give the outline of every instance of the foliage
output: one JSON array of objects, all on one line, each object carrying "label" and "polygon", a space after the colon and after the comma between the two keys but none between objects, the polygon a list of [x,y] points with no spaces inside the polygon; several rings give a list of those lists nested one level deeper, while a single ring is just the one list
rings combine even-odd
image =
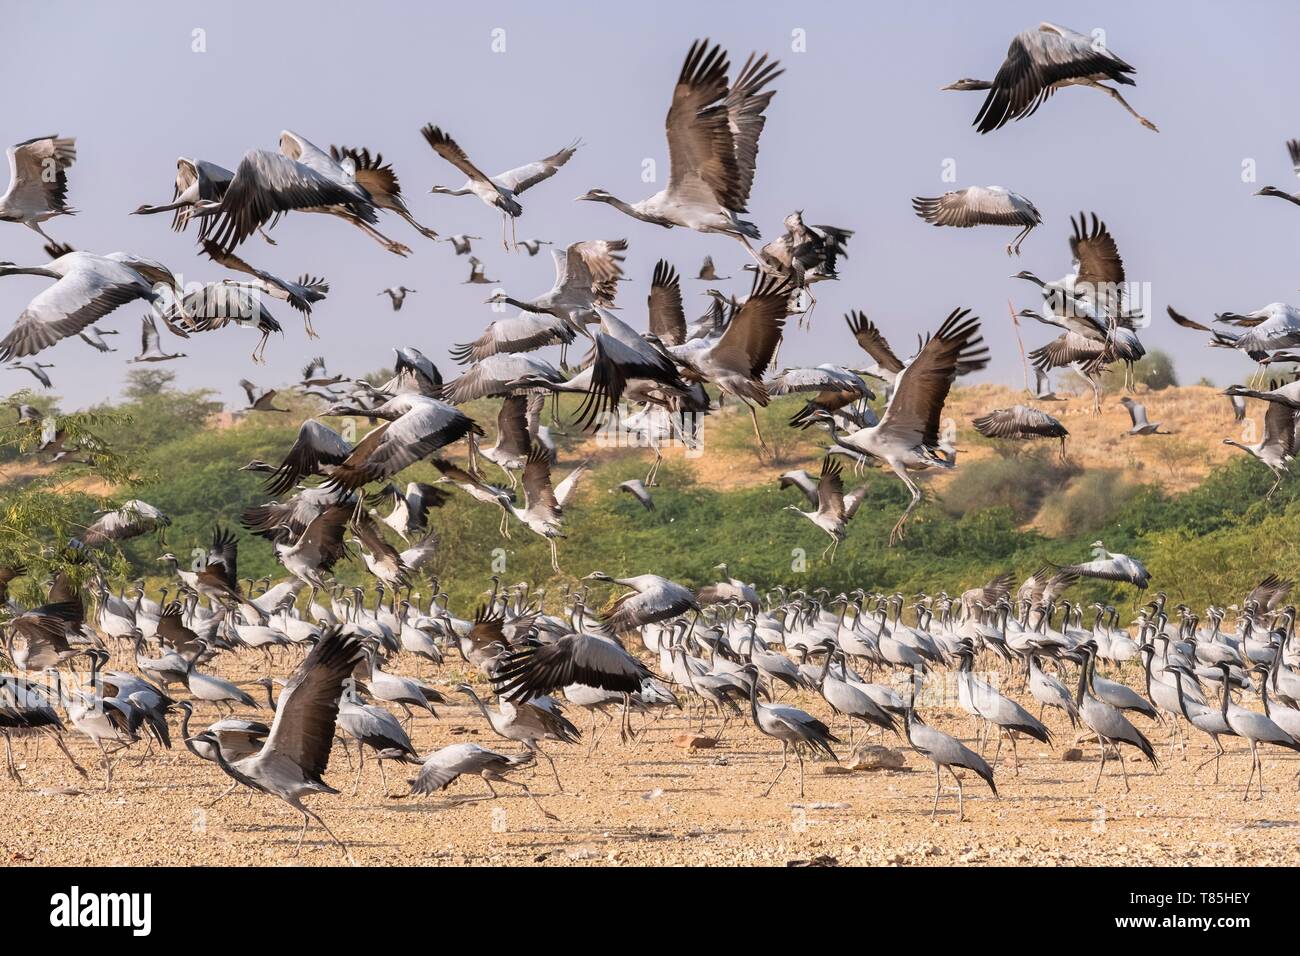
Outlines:
[{"label": "foliage", "polygon": [[[130,417],[120,412],[84,412],[63,416],[53,415],[41,422],[19,422],[0,428],[0,445],[15,455],[0,474],[4,494],[0,501],[0,565],[27,567],[26,594],[39,596],[33,584],[62,572],[78,583],[85,581],[89,571],[80,554],[66,545],[91,521],[96,510],[111,506],[98,489],[132,485],[139,479],[131,460],[111,445],[104,436],[113,429],[128,427]],[[126,566],[115,553],[103,557],[106,573],[123,573]],[[23,467],[44,448],[44,460],[33,467]],[[67,456],[54,461],[52,453],[57,447]]]},{"label": "foliage", "polygon": [[952,515],[963,515],[983,509],[1005,507],[1017,522],[1026,522],[1032,519],[1045,499],[1080,471],[1077,467],[1060,461],[1057,455],[1057,443],[1053,441],[1045,447],[1030,449],[1025,443],[1003,441],[996,443],[1001,456],[967,463],[958,468],[956,475],[945,491],[942,501],[943,509]]},{"label": "foliage", "polygon": [[[1153,349],[1133,366],[1132,380],[1134,384],[1145,386],[1151,391],[1158,391],[1179,385],[1173,361],[1169,354],[1161,350]],[[1123,388],[1125,380],[1125,366],[1121,362],[1110,367],[1103,377],[1103,383],[1107,391],[1117,391]]]}]

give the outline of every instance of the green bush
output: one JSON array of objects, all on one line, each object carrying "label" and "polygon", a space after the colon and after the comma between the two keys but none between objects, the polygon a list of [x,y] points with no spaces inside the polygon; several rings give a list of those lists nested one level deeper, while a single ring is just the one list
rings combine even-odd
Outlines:
[{"label": "green bush", "polygon": [[[948,514],[958,516],[990,508],[1006,508],[1017,523],[1030,521],[1038,511],[1043,500],[1078,471],[1077,467],[1061,463],[1056,456],[1056,442],[1051,442],[1051,449],[1006,451],[1005,456],[959,464],[953,479],[942,495],[941,506]],[[1003,447],[1011,442],[999,442]]]},{"label": "green bush", "polygon": [[[1163,350],[1151,350],[1134,366],[1132,379],[1135,384],[1145,386],[1152,391],[1157,391],[1171,387],[1175,387],[1179,384],[1172,358]],[[1116,391],[1122,388],[1125,380],[1125,367],[1121,362],[1108,368],[1103,380],[1107,391]]]},{"label": "green bush", "polygon": [[1102,528],[1108,525],[1125,504],[1139,492],[1139,486],[1131,483],[1122,472],[1115,470],[1091,470],[1080,475],[1062,490],[1053,494],[1044,501],[1037,523],[1047,536],[1065,537],[1084,529]]}]

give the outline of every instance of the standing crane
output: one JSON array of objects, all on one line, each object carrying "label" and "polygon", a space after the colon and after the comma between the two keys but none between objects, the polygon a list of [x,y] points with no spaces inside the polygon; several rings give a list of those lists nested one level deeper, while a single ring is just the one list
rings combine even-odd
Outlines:
[{"label": "standing crane", "polygon": [[1228,661],[1220,661],[1216,665],[1222,672],[1222,688],[1221,715],[1234,734],[1247,740],[1250,746],[1252,765],[1243,795],[1243,800],[1248,799],[1252,783],[1258,775],[1258,795],[1263,799],[1262,766],[1258,748],[1262,742],[1300,752],[1300,743],[1266,715],[1245,709],[1231,701],[1230,677],[1232,666]]},{"label": "standing crane", "polygon": [[1132,725],[1118,708],[1096,696],[1094,692],[1094,680],[1097,646],[1095,641],[1087,641],[1078,649],[1083,653],[1076,699],[1076,703],[1082,722],[1097,735],[1101,749],[1101,757],[1093,792],[1099,787],[1107,756],[1107,745],[1114,746],[1122,768],[1126,793],[1130,790],[1123,753],[1119,744],[1127,744],[1141,751],[1154,768],[1159,766],[1154,748],[1148,739]]},{"label": "standing crane", "polygon": [[914,705],[917,676],[913,669],[913,692],[908,702],[904,716],[904,735],[910,747],[933,763],[935,772],[935,794],[930,818],[934,820],[942,790],[940,768],[946,768],[957,784],[959,808],[958,822],[964,821],[964,789],[962,779],[955,768],[972,770],[988,784],[996,798],[998,794],[993,770],[984,759],[955,738],[924,723],[916,714]]},{"label": "standing crane", "polygon": [[748,663],[742,669],[749,682],[751,714],[755,725],[764,735],[780,740],[782,747],[782,767],[762,795],[766,797],[787,769],[789,751],[793,746],[799,766],[799,798],[804,798],[804,761],[802,749],[805,745],[815,752],[820,752],[839,762],[830,744],[841,742],[824,723],[801,709],[786,705],[774,704],[763,704],[758,701],[758,667]]}]

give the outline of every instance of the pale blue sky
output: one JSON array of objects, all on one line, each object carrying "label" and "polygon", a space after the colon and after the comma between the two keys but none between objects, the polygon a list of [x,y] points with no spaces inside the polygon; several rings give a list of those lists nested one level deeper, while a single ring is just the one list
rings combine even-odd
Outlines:
[{"label": "pale blue sky", "polygon": [[[458,185],[461,177],[432,154],[417,132],[426,121],[442,125],[491,173],[537,158],[581,135],[586,144],[555,178],[525,195],[518,235],[556,240],[627,237],[631,246],[620,304],[639,327],[653,262],[665,255],[689,276],[710,252],[725,274],[742,276],[743,255],[733,240],[647,226],[602,205],[572,201],[595,185],[635,202],[659,188],[639,179],[644,157],[668,172],[662,121],[682,58],[696,36],[721,41],[737,66],[751,50],[768,51],[784,63],[761,146],[750,217],[770,239],[788,211],[857,230],[839,284],[822,284],[812,332],[791,328],[780,358],[786,364],[857,360],[840,314],[863,308],[905,352],[955,306],[982,314],[995,359],[984,377],[1019,383],[1022,376],[1006,304],[1035,305],[1032,287],[1007,277],[1022,267],[1054,279],[1068,270],[1068,215],[1081,209],[1098,211],[1116,235],[1132,279],[1150,283],[1158,313],[1143,340],[1175,354],[1182,378],[1236,379],[1250,364],[1170,325],[1162,310],[1170,301],[1193,315],[1299,299],[1300,209],[1250,195],[1261,184],[1296,189],[1283,141],[1300,134],[1291,69],[1300,10],[1294,2],[1202,3],[795,4],[762,2],[518,3],[197,3],[169,2],[28,3],[9,6],[0,84],[7,92],[0,139],[6,143],[55,132],[79,139],[69,196],[81,214],[46,224],[52,236],[92,252],[121,250],[159,259],[190,281],[225,275],[196,253],[194,233],[172,234],[167,216],[128,217],[139,203],[168,201],[176,156],[203,157],[233,168],[248,148],[273,148],[286,127],[319,144],[366,145],[394,162],[415,217],[443,233],[474,232],[490,277],[521,298],[544,292],[553,280],[550,259],[501,250],[498,219],[475,199],[429,195],[430,184]],[[272,339],[265,368],[249,363],[255,333],[231,328],[179,346],[196,357],[170,365],[191,386],[208,386],[243,402],[235,382],[246,376],[265,386],[293,381],[309,356],[324,353],[332,368],[358,374],[390,362],[392,345],[415,344],[454,376],[446,347],[475,337],[496,314],[482,302],[492,287],[462,285],[468,262],[387,215],[380,228],[416,251],[400,260],[340,220],[292,214],[275,229],[276,248],[252,238],[241,250],[253,263],[283,275],[324,274],[334,289],[313,315],[322,340],[308,342],[295,312],[273,303],[286,335]],[[1128,100],[1162,129],[1153,134],[1096,91],[1065,89],[1027,120],[982,137],[970,128],[982,94],[939,92],[939,86],[965,76],[992,79],[1012,36],[1046,18],[1085,32],[1102,27],[1111,48],[1139,69]],[[956,159],[958,185],[1001,183],[1032,198],[1046,220],[1013,262],[1003,252],[1011,229],[937,230],[915,218],[908,200],[953,188],[940,179],[944,159]],[[138,343],[140,307],[126,307],[101,324],[120,329],[121,352],[104,357],[74,338],[42,354],[68,409],[110,397],[119,389]],[[0,280],[0,329],[7,329],[45,280],[15,276]],[[38,236],[19,225],[0,226],[0,258],[33,265],[43,260]],[[399,282],[420,289],[397,314],[375,293]],[[702,312],[701,284],[687,279],[688,318]],[[0,371],[0,394],[30,384],[26,374]],[[1246,157],[1258,161],[1258,184],[1240,179]],[[191,52],[193,29],[206,30],[207,53]],[[492,29],[505,29],[506,53],[491,52]],[[794,29],[806,31],[807,52],[790,51]],[[1030,347],[1046,340],[1045,330],[1029,329]]]}]

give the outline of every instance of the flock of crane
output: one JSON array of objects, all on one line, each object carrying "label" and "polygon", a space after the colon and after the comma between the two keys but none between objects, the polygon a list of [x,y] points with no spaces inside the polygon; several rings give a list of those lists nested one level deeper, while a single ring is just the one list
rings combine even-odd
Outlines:
[{"label": "flock of crane", "polygon": [[[652,573],[620,578],[593,571],[549,613],[544,591],[525,583],[493,592],[471,618],[454,615],[435,580],[427,606],[414,593],[438,547],[433,514],[457,490],[546,540],[558,573],[558,542],[586,461],[555,482],[558,452],[543,417],[547,396],[575,395],[581,430],[616,422],[657,452],[649,474],[618,486],[649,508],[664,443],[700,446],[702,418],[729,399],[749,411],[759,452],[767,451],[756,410],[780,395],[804,397],[792,424],[827,430],[831,442],[819,475],[787,471],[780,485],[799,489],[814,510],[788,505],[826,534],[832,559],[866,490],[845,491],[842,463],[885,466],[911,496],[889,537],[895,544],[923,496],[915,474],[956,468],[956,450],[941,429],[941,413],[954,380],[989,364],[978,318],[956,307],[905,361],[860,311],[845,320],[870,363],[775,369],[788,317],[811,320],[816,282],[835,280],[853,231],[789,216],[768,244],[745,216],[778,62],[751,55],[731,80],[728,54],[705,40],[690,46],[665,118],[671,169],[666,188],[633,204],[596,187],[581,195],[645,223],[731,237],[743,247],[753,284],[743,300],[711,288],[708,312],[688,324],[678,271],[664,259],[653,268],[646,332],[614,314],[629,242],[594,238],[554,248],[555,285],[532,299],[494,290],[487,302],[519,310],[450,353],[465,370],[449,382],[417,347],[399,346],[391,379],[379,384],[332,373],[315,359],[296,388],[324,403],[278,462],[251,461],[240,468],[265,474],[268,499],[243,510],[242,527],[270,541],[286,578],[241,581],[237,534],[221,526],[194,567],[164,552],[169,584],[155,602],[140,584],[114,592],[100,560],[117,542],[166,529],[170,516],[136,498],[99,514],[61,553],[42,605],[23,608],[8,591],[25,567],[0,567],[6,656],[17,673],[0,675],[0,720],[10,777],[21,783],[14,738],[52,739],[80,774],[87,774],[64,739],[79,734],[96,746],[107,788],[117,753],[172,747],[174,722],[186,749],[240,786],[281,799],[312,821],[340,842],[303,798],[337,791],[323,780],[335,739],[356,744],[359,775],[367,749],[384,762],[418,765],[410,790],[425,795],[466,774],[520,788],[552,819],[517,773],[543,756],[562,790],[559,768],[542,744],[575,744],[583,735],[566,708],[618,719],[625,744],[638,740],[631,716],[680,708],[719,738],[736,717],[782,743],[781,779],[794,753],[802,795],[805,752],[837,760],[835,718],[892,733],[934,765],[936,811],[945,769],[957,780],[959,820],[964,815],[961,769],[978,774],[996,794],[995,769],[1005,737],[1016,773],[1021,738],[1055,746],[1042,709],[1055,708],[1100,745],[1097,786],[1106,762],[1130,746],[1158,764],[1139,717],[1210,736],[1217,780],[1223,737],[1245,738],[1262,798],[1261,744],[1300,751],[1300,655],[1289,583],[1271,575],[1240,602],[1198,614],[1157,594],[1128,631],[1115,608],[1069,601],[1065,591],[1083,576],[1149,587],[1141,561],[1096,544],[1093,560],[1039,569],[1013,594],[1010,573],[956,596],[774,589],[766,594],[730,576],[696,589]],[[268,307],[278,301],[301,313],[307,337],[331,286],[321,277],[279,278],[235,252],[291,211],[342,218],[398,257],[413,251],[376,228],[385,213],[470,259],[469,284],[493,284],[467,233],[444,237],[414,219],[392,167],[367,148],[319,147],[286,130],[276,151],[251,149],[233,172],[205,159],[179,159],[172,202],[137,207],[141,216],[170,212],[174,230],[196,225],[203,255],[236,276],[182,289],[166,265],[131,254],[79,252],[48,237],[42,224],[70,213],[67,172],[77,156],[73,139],[43,136],[10,148],[11,185],[0,199],[0,220],[23,223],[44,237],[50,261],[30,268],[0,263],[0,273],[51,278],[0,343],[0,358],[53,386],[39,355],[71,337],[112,353],[100,321],[128,303],[147,302],[138,363],[181,360],[162,345],[162,329],[183,340],[233,326],[257,330],[256,363],[282,328]],[[1058,337],[1032,352],[1039,403],[1055,401],[1048,372],[1073,368],[1102,402],[1102,372],[1142,359],[1141,323],[1115,239],[1095,213],[1071,219],[1072,272],[1054,282],[1020,271],[1041,293],[1041,306],[1018,315],[1056,328]],[[1060,87],[1100,89],[1153,130],[1112,85],[1133,85],[1133,67],[1090,38],[1050,23],[1017,35],[993,82],[964,79],[944,89],[988,91],[974,125],[985,134],[1033,113]],[[448,132],[430,123],[419,131],[432,152],[467,178],[433,193],[475,197],[501,214],[503,247],[536,256],[548,240],[515,238],[523,194],[561,173],[582,144],[488,177]],[[452,653],[482,673],[498,699],[492,706],[467,682],[446,688],[475,704],[494,733],[525,748],[515,755],[464,742],[421,757],[408,734],[414,707],[433,716],[445,693],[394,668],[438,666]],[[1018,226],[1009,255],[1042,220],[1031,201],[1001,186],[971,187],[912,202],[919,217],[937,226]],[[1300,345],[1300,309],[1277,303],[1206,326],[1169,309],[1175,321],[1267,366]],[[1240,417],[1245,397],[1268,403],[1263,442],[1240,446],[1283,479],[1294,448],[1300,384],[1229,388]],[[916,714],[927,679],[947,668],[955,678],[958,705],[998,740],[992,762]],[[1068,429],[1041,408],[1017,404],[974,419],[982,435],[1009,440],[1060,439],[1063,456]],[[29,405],[14,400],[19,428],[40,429],[39,455],[47,462],[93,464],[96,456]],[[235,714],[261,706],[252,693],[215,673],[218,662],[251,650],[265,655],[271,723]],[[356,550],[374,583],[373,595],[340,586],[332,572]],[[500,401],[495,445],[463,406],[480,398]],[[283,413],[276,391],[242,380],[250,412]],[[321,418],[367,418],[375,427],[354,443]],[[587,607],[590,587],[602,583],[624,591],[604,614]],[[429,460],[442,476],[435,483],[397,483],[401,471]],[[1165,434],[1128,395],[1133,437]],[[304,652],[286,682],[269,676],[283,648]],[[1101,674],[1129,662],[1143,671],[1141,690]],[[576,372],[566,363],[567,349],[582,337],[591,347]],[[204,706],[228,713],[194,733],[190,719]],[[783,699],[815,694],[828,722]],[[397,311],[417,289],[400,285],[380,291]],[[698,280],[725,281],[706,256]],[[532,353],[558,346],[558,367]],[[1236,702],[1258,695],[1262,713]],[[108,669],[122,655],[135,671]]]}]

